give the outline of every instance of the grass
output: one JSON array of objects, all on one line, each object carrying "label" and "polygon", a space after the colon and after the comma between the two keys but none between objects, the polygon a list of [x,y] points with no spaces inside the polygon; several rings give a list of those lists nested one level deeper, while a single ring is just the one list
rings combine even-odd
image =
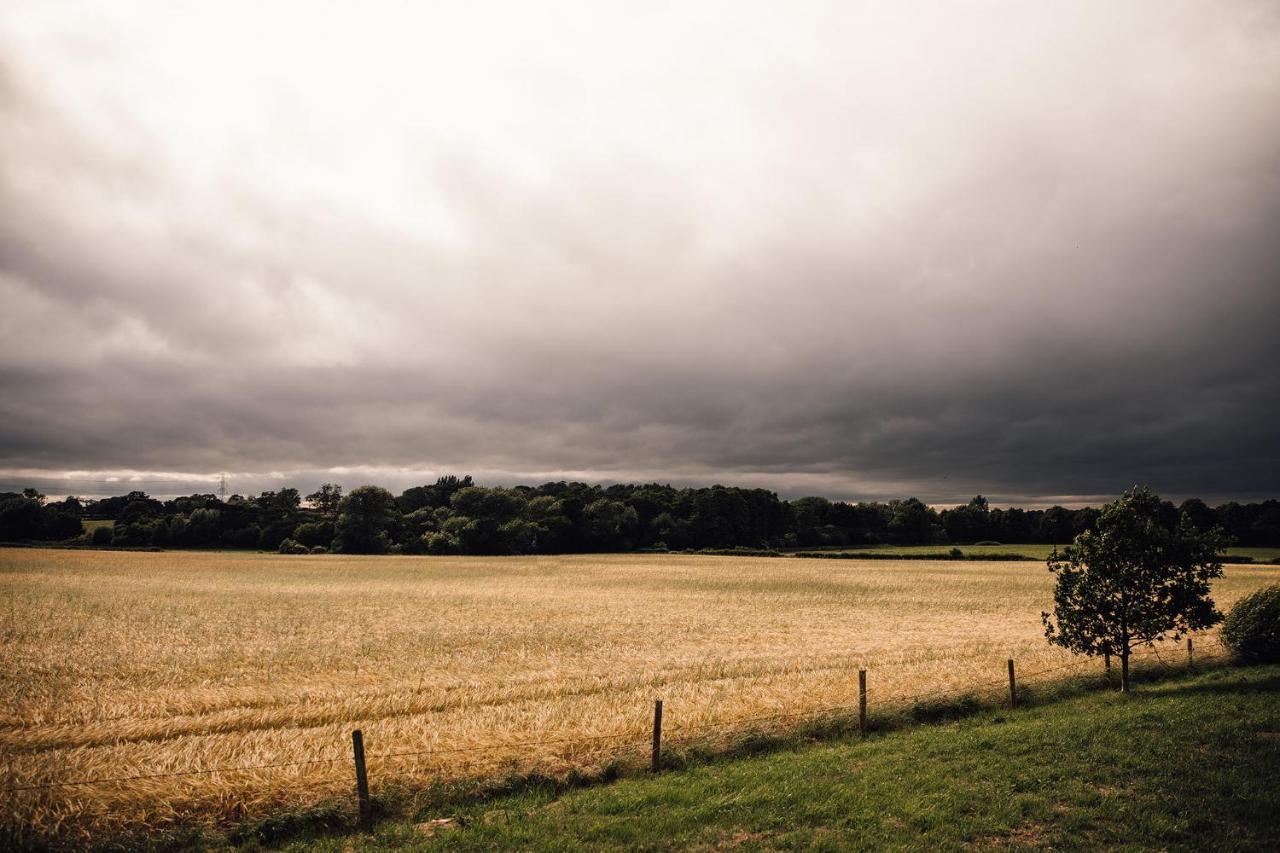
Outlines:
[{"label": "grass", "polygon": [[[157,553],[16,549],[0,551],[0,742],[9,786],[229,768],[218,773],[22,791],[5,801],[4,826],[26,838],[56,837],[81,844],[119,832],[253,824],[351,799],[350,730],[363,728],[377,795],[482,785],[494,779],[605,774],[643,764],[653,697],[666,700],[669,747],[697,755],[730,750],[744,728],[767,740],[793,731],[802,717],[853,706],[858,668],[869,668],[874,708],[910,708],[914,696],[982,685],[999,692],[1010,656],[1032,684],[1037,672],[1072,662],[1044,643],[1038,614],[1051,600],[1051,576],[1035,563],[813,561],[701,556],[637,555],[506,558],[370,558],[179,552]],[[1276,566],[1232,566],[1214,589],[1222,607],[1280,576]],[[1196,643],[1210,653],[1211,636]]]},{"label": "grass", "polygon": [[[958,545],[934,545],[895,546],[891,545],[847,546],[828,549],[797,549],[802,550],[829,550],[848,553],[867,552],[881,554],[945,554],[956,546],[966,555],[978,556],[1020,554],[1035,560],[1042,561],[1050,555],[1055,546],[1046,544]],[[1235,556],[1245,556],[1262,563],[1280,556],[1280,547],[1244,547],[1234,546],[1228,549],[1228,558]]]},{"label": "grass", "polygon": [[1011,711],[986,711],[945,724],[896,731],[862,741],[854,737],[580,790],[535,789],[443,812],[425,812],[410,820],[384,823],[372,835],[312,836],[286,847],[295,850],[692,849],[911,849],[1280,850],[1280,666],[1217,670],[1144,685],[1130,698],[1106,691]]}]

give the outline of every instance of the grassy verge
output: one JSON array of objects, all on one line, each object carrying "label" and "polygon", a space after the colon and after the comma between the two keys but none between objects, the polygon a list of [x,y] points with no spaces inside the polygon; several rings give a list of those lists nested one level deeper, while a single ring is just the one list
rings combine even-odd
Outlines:
[{"label": "grassy verge", "polygon": [[1280,842],[1280,666],[1226,669],[1143,684],[1131,698],[1100,691],[1008,711],[982,711],[940,724],[891,730],[864,740],[852,736],[751,757],[714,761],[650,778],[629,778],[607,786],[564,791],[548,786],[379,825],[373,833],[307,837],[293,842],[291,850],[471,849],[741,848],[884,849],[1038,848],[1275,850]]}]

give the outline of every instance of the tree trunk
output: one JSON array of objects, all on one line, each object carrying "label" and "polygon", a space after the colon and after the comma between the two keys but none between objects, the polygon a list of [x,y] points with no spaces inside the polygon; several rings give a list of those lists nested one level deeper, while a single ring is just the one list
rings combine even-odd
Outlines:
[{"label": "tree trunk", "polygon": [[1129,670],[1129,649],[1125,648],[1121,652],[1121,692],[1127,695],[1130,691]]}]

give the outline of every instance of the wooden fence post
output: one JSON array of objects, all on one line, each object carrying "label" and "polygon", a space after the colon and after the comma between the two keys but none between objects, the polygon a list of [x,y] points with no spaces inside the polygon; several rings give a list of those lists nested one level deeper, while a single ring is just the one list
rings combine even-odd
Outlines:
[{"label": "wooden fence post", "polygon": [[1187,659],[1189,667],[1194,665],[1193,652],[1193,641],[1191,637],[1187,637]]},{"label": "wooden fence post", "polygon": [[859,671],[859,730],[861,735],[865,737],[867,729],[867,673],[864,668]]},{"label": "wooden fence post", "polygon": [[362,735],[362,731],[358,729],[352,732],[352,740],[355,765],[360,825],[368,826],[371,817],[370,802],[368,783]]},{"label": "wooden fence post", "polygon": [[1017,699],[1015,675],[1014,661],[1011,657],[1007,662],[1009,683],[1010,705],[1011,709],[1017,707]]},{"label": "wooden fence post", "polygon": [[652,744],[652,764],[651,768],[653,773],[659,773],[661,757],[661,740],[663,705],[663,700],[657,699],[654,704],[654,710]]}]

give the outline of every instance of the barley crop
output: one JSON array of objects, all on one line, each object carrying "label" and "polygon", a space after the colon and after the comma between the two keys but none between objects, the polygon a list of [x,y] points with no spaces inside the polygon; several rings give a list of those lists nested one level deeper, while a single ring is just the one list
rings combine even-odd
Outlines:
[{"label": "barley crop", "polygon": [[[1051,577],[1042,563],[807,560],[657,555],[476,558],[297,556],[226,553],[141,553],[13,549],[0,551],[0,697],[0,752],[5,753],[5,824],[12,833],[86,840],[108,833],[187,824],[221,824],[351,796],[350,730],[363,728],[374,786],[472,778],[521,769],[560,773],[645,754],[653,698],[663,697],[671,742],[749,727],[786,727],[796,716],[856,704],[856,670],[869,669],[873,710],[979,684],[999,690],[1009,656],[1028,674],[1074,660],[1043,640],[1039,612],[1051,604]],[[1220,607],[1280,576],[1273,566],[1231,566],[1214,591]],[[142,776],[102,785],[52,785],[60,782]],[[1213,640],[1196,641],[1208,655]]]}]

